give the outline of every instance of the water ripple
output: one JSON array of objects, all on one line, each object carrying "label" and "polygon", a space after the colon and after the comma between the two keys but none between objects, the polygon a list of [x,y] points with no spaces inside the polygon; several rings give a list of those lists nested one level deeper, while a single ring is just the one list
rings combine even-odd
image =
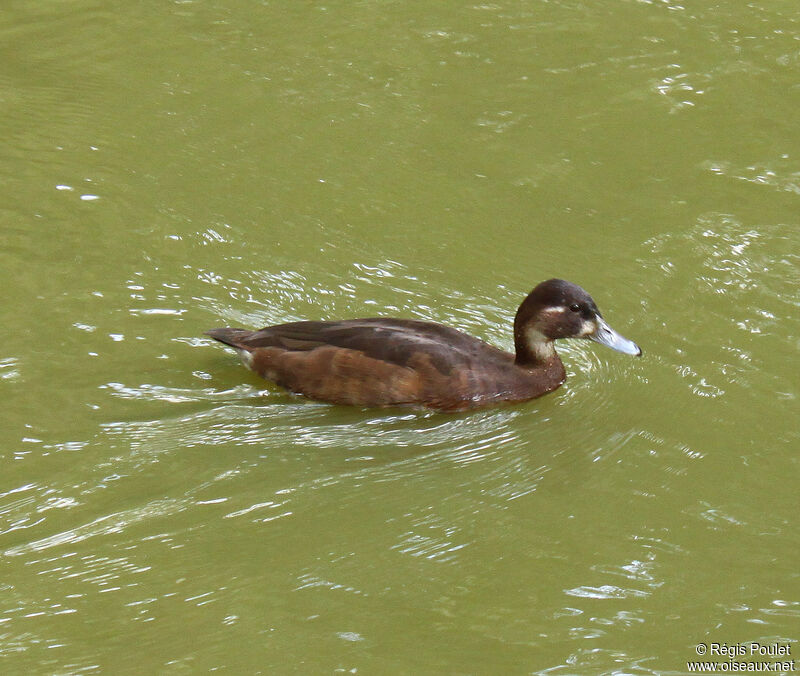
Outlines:
[{"label": "water ripple", "polygon": [[[669,333],[671,355],[662,355],[695,395],[706,398],[722,397],[731,390],[754,389],[763,392],[791,393],[795,389],[792,377],[783,369],[775,368],[772,363],[786,358],[796,350],[791,338],[800,330],[799,301],[795,293],[787,293],[786,279],[795,279],[799,283],[800,256],[793,225],[776,224],[747,227],[730,214],[711,213],[702,216],[691,230],[685,233],[658,236],[647,243],[651,256],[641,263],[654,274],[652,281],[662,299],[670,299],[674,325]],[[784,253],[780,256],[773,255],[776,249]]]}]

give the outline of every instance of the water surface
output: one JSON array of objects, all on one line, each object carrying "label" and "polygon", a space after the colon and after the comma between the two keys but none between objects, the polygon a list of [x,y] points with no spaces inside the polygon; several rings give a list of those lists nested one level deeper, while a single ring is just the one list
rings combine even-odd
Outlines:
[{"label": "water surface", "polygon": [[[0,21],[0,103],[3,125],[0,285],[5,289],[0,377],[4,400],[0,494],[0,657],[4,673],[549,673],[685,673],[698,642],[796,642],[798,638],[798,281],[798,13],[790,0],[708,7],[665,2],[442,4],[410,2],[248,3],[239,1],[112,4],[83,0],[69,4],[8,2]],[[644,348],[639,361],[578,340],[560,346],[569,381],[557,393],[527,404],[452,415],[400,410],[361,411],[304,401],[253,377],[201,331],[219,325],[257,326],[296,319],[392,315],[442,321],[509,350],[515,307],[535,283],[557,275],[587,287],[611,324]]]}]

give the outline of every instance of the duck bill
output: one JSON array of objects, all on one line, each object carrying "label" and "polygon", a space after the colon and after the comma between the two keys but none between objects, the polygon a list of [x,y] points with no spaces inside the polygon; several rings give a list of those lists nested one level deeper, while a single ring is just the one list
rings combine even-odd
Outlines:
[{"label": "duck bill", "polygon": [[641,356],[642,352],[640,348],[633,342],[624,337],[609,326],[602,317],[597,316],[596,321],[597,327],[594,333],[587,336],[591,340],[628,355]]}]

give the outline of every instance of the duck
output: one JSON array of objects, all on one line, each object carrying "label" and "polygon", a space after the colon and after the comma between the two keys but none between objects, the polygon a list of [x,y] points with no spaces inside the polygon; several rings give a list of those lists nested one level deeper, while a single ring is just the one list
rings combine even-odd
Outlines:
[{"label": "duck", "polygon": [[516,313],[513,326],[514,353],[502,350],[455,328],[428,321],[384,317],[321,321],[298,321],[252,330],[230,327],[211,329],[204,334],[235,350],[246,367],[262,377],[296,394],[331,404],[367,407],[411,406],[445,412],[465,411],[508,402],[524,402],[557,390],[566,380],[565,368],[555,348],[555,340],[571,338],[587,339],[628,355],[641,356],[641,348],[608,326],[591,296],[578,285],[561,279],[550,279],[539,284],[523,300]]}]

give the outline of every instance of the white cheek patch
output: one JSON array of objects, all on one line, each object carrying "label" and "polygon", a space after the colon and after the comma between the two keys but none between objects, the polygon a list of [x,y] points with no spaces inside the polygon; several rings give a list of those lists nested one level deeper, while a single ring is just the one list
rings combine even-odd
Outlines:
[{"label": "white cheek patch", "polygon": [[595,322],[587,320],[584,320],[582,324],[581,328],[577,336],[580,337],[586,337],[595,333],[597,328]]}]

